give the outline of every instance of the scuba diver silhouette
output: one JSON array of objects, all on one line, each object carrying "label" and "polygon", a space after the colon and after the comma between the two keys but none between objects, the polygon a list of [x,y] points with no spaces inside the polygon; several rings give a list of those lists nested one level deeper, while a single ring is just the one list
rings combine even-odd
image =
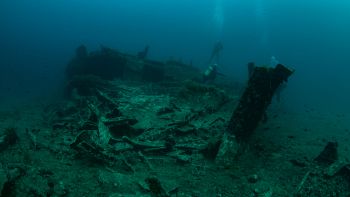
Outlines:
[{"label": "scuba diver silhouette", "polygon": [[218,65],[217,64],[213,64],[211,65],[207,68],[203,74],[203,81],[204,83],[211,82],[215,80],[217,75],[218,75],[218,71],[217,69]]},{"label": "scuba diver silhouette", "polygon": [[219,41],[214,45],[209,61],[209,66],[205,71],[203,74],[203,82],[205,83],[212,82],[216,79],[217,75],[219,75],[224,76],[224,75],[218,72],[219,63],[222,50],[223,50],[223,46],[221,42]]}]

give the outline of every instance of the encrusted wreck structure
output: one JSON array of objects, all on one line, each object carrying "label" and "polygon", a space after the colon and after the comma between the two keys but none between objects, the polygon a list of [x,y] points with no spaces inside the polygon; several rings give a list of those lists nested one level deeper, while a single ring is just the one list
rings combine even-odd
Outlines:
[{"label": "encrusted wreck structure", "polygon": [[[189,64],[172,60],[163,62],[147,59],[148,47],[136,55],[126,54],[106,47],[90,52],[82,45],[76,49],[76,54],[68,64],[66,69],[65,100],[45,107],[42,111],[42,128],[27,128],[22,132],[10,127],[0,134],[0,146],[2,165],[0,165],[0,184],[1,196],[161,196],[270,196],[274,193],[280,196],[294,193],[298,196],[317,195],[311,188],[315,179],[310,179],[310,173],[323,181],[323,170],[327,168],[327,178],[335,183],[346,179],[349,174],[348,164],[337,162],[337,143],[329,143],[321,155],[314,160],[318,163],[289,159],[293,165],[310,169],[306,171],[290,170],[290,174],[297,174],[304,178],[293,182],[296,187],[289,185],[279,190],[261,174],[254,174],[268,158],[269,144],[262,148],[254,134],[266,111],[277,88],[286,81],[294,71],[280,64],[274,68],[250,67],[250,78],[242,94],[243,86],[239,87],[227,77],[215,84],[203,84],[200,70]],[[345,187],[334,184],[340,192],[349,192]],[[256,154],[262,155],[257,159]],[[319,164],[318,168],[311,167]]]}]

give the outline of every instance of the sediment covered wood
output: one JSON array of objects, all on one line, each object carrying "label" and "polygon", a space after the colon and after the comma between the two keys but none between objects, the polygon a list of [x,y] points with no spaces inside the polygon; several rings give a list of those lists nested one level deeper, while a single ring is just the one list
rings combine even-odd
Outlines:
[{"label": "sediment covered wood", "polygon": [[263,117],[268,106],[271,102],[273,96],[278,87],[284,82],[287,81],[288,77],[293,73],[293,70],[287,68],[281,64],[278,64],[275,68],[255,67],[253,72],[249,80],[248,85],[240,99],[239,103],[232,116],[229,123],[228,127],[228,131],[236,136],[237,140],[244,140],[248,139],[256,128],[259,122]]}]

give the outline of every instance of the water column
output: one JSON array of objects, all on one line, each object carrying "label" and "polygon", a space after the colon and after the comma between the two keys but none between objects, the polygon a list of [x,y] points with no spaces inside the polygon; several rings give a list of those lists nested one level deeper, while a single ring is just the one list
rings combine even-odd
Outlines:
[{"label": "water column", "polygon": [[266,5],[267,1],[261,0],[254,0],[255,18],[257,35],[259,47],[263,54],[262,54],[265,60],[266,60],[267,57],[270,57],[270,61],[269,66],[274,67],[279,63],[279,62],[275,56],[273,48],[275,47],[271,46],[271,41],[270,28],[268,18],[268,10],[266,9]]},{"label": "water column", "polygon": [[221,65],[222,64],[221,59],[221,55],[223,47],[222,42],[222,38],[224,23],[224,15],[223,4],[223,0],[216,0],[214,1],[213,26],[213,30],[215,43],[214,43],[211,56],[209,62],[211,64],[217,64]]},{"label": "water column", "polygon": [[268,48],[269,40],[269,30],[267,25],[266,12],[263,1],[265,0],[254,0],[255,16],[257,32],[257,36],[258,36],[261,47],[266,48]]},{"label": "water column", "polygon": [[215,34],[217,41],[220,41],[222,36],[223,29],[224,23],[224,17],[223,4],[223,0],[215,0],[214,5],[215,6],[214,9],[213,19],[214,23]]}]

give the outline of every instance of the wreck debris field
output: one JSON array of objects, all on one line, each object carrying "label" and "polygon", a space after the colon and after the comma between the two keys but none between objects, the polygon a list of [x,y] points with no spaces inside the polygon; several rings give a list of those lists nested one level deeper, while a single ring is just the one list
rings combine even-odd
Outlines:
[{"label": "wreck debris field", "polygon": [[123,1],[107,2],[78,0],[57,2],[12,0],[0,2],[0,23],[3,27],[0,33],[0,149],[0,197],[134,197],[287,197],[350,197],[350,121],[348,52],[350,48],[348,12],[350,4],[344,3],[321,2],[317,4],[294,1],[273,2],[258,0],[253,2],[220,0],[195,2],[187,1]]}]

